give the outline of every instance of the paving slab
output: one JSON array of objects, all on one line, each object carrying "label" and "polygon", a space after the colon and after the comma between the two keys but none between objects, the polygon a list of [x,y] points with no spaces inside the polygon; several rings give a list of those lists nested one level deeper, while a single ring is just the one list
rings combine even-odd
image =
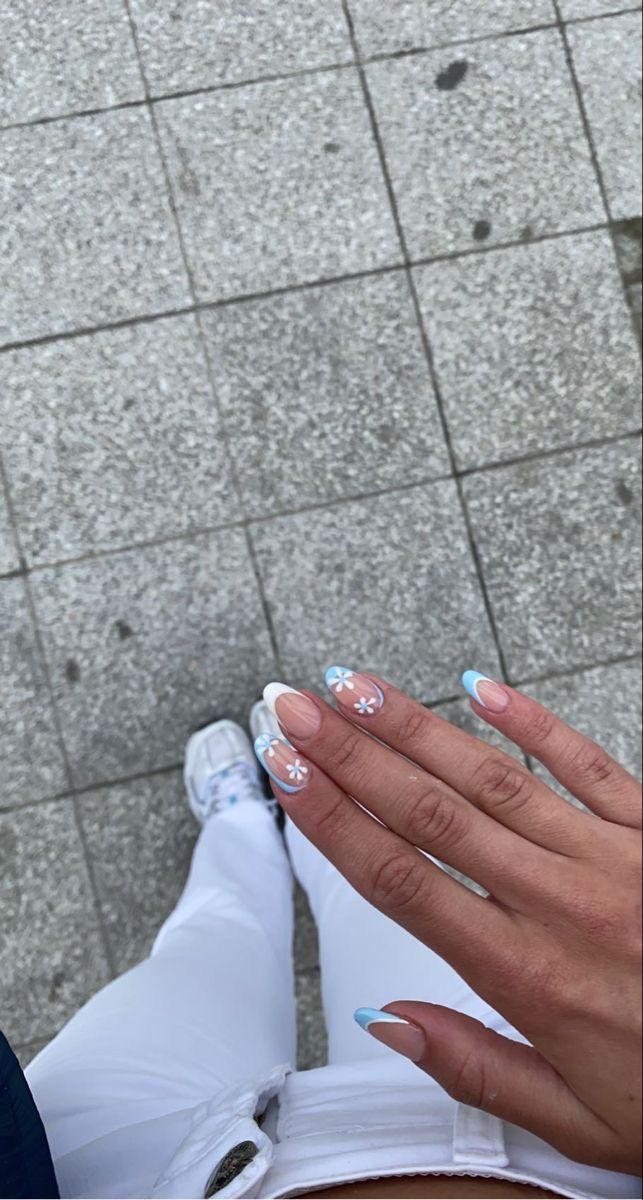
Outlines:
[{"label": "paving slab", "polygon": [[597,661],[637,653],[640,645],[640,467],[638,438],[485,472],[464,480],[465,493],[487,587],[511,678],[515,680],[592,665]]},{"label": "paving slab", "polygon": [[215,6],[208,0],[183,0],[179,7],[174,0],[132,0],[131,6],[145,73],[152,94],[218,86],[351,60],[352,54],[347,25],[340,0],[280,0],[279,5],[267,0],[252,0],[241,5],[232,0],[219,0]]},{"label": "paving slab", "polygon": [[3,0],[0,4],[0,24],[3,41],[2,66],[2,88],[0,92],[0,125],[58,116],[143,99],[144,90],[125,6],[118,0],[66,0],[65,5],[53,5],[46,0],[29,0],[29,4]]},{"label": "paving slab", "polygon": [[238,528],[215,533],[36,572],[32,578],[35,601],[74,780],[77,786],[105,782],[180,763],[189,733],[222,715],[245,720],[248,708],[276,669],[245,537]]},{"label": "paving slab", "polygon": [[493,673],[499,666],[472,559],[454,483],[448,481],[253,524],[252,532],[285,678],[294,687],[308,686],[323,691],[324,670],[333,663],[371,670],[387,677],[422,700],[437,700],[455,693],[461,671],[474,661],[488,664],[478,669]]},{"label": "paving slab", "polygon": [[117,972],[125,971],[149,955],[155,937],[165,919],[176,905],[187,878],[192,851],[198,834],[198,826],[186,803],[182,772],[176,771],[86,793],[79,799],[79,812],[113,961]]},{"label": "paving slab", "polygon": [[631,220],[617,223],[613,228],[613,235],[618,259],[636,334],[640,345],[642,334],[642,283],[643,279],[642,260],[642,218],[638,217]]},{"label": "paving slab", "polygon": [[193,316],[184,316],[26,348],[0,355],[0,420],[5,434],[4,459],[23,550],[29,563],[45,563],[209,527],[238,517],[238,506],[228,466],[228,457]]},{"label": "paving slab", "polygon": [[0,961],[2,988],[0,996],[0,1026],[10,1041],[19,1044],[47,1040],[109,977],[71,799],[43,804],[37,808],[0,813],[0,906],[3,916]]},{"label": "paving slab", "polygon": [[319,968],[319,953],[317,928],[304,890],[299,883],[295,881],[294,900],[294,912],[295,916],[294,931],[293,953],[296,970],[300,972]]},{"label": "paving slab", "polygon": [[447,420],[460,469],[638,430],[640,426],[641,369],[610,234],[602,231],[432,264],[415,271],[424,320],[433,350]]},{"label": "paving slab", "polygon": [[30,617],[24,580],[20,578],[0,580],[0,726],[0,809],[45,798],[64,791],[68,785],[43,665]]},{"label": "paving slab", "polygon": [[371,128],[357,74],[351,69],[271,82],[159,103],[156,108],[186,247],[198,297],[205,300],[259,292],[327,277],[365,270],[401,261],[400,251]]},{"label": "paving slab", "polygon": [[256,516],[391,487],[403,480],[411,483],[449,474],[450,466],[443,433],[405,274],[395,273],[307,289],[246,304],[229,306],[204,314],[203,321],[221,405],[247,515]]},{"label": "paving slab", "polygon": [[634,11],[602,21],[592,21],[569,26],[568,33],[575,67],[588,117],[591,132],[608,196],[612,216],[620,220],[640,216],[642,208],[641,190],[643,122],[641,108],[642,73],[640,52],[642,31],[641,14]]},{"label": "paving slab", "polygon": [[558,0],[562,15],[565,20],[572,20],[620,13],[625,9],[636,8],[635,4],[626,0]]},{"label": "paving slab", "polygon": [[318,969],[297,972],[295,980],[295,991],[297,1007],[297,1062],[299,1070],[308,1070],[327,1065],[327,1035],[321,999],[320,975]]},{"label": "paving slab", "polygon": [[[19,568],[20,562],[13,532],[10,525],[9,514],[2,486],[0,484],[0,576],[7,574]],[[7,448],[3,445],[3,451]]]},{"label": "paving slab", "polygon": [[468,44],[394,60],[376,62],[365,68],[400,215],[411,257],[418,258],[507,241],[586,226],[604,220],[604,212],[560,35],[552,29],[526,35]]},{"label": "paving slab", "polygon": [[[642,704],[641,685],[641,661],[617,663],[535,683],[524,690],[554,712],[569,724],[597,742],[639,780],[643,772],[641,742]],[[538,761],[533,761],[534,772],[557,791],[570,796]]]},{"label": "paving slab", "polygon": [[4,179],[3,208],[13,216],[0,227],[0,343],[18,341],[183,306],[191,302],[160,160],[148,113],[142,109],[127,109],[0,132],[0,176]]},{"label": "paving slab", "polygon": [[353,18],[358,45],[363,58],[372,55],[439,46],[452,41],[521,29],[555,21],[555,11],[551,0],[469,0],[465,3],[454,3],[450,0],[398,0],[393,4],[388,0],[349,0],[349,7]]}]

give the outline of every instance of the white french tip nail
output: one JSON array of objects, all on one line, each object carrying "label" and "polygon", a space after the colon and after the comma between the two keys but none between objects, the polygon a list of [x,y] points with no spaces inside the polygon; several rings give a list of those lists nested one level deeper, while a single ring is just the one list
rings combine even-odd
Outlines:
[{"label": "white french tip nail", "polygon": [[277,699],[284,694],[299,694],[296,689],[290,687],[279,682],[271,682],[264,687],[263,694],[264,701],[273,715],[277,716],[275,707]]}]

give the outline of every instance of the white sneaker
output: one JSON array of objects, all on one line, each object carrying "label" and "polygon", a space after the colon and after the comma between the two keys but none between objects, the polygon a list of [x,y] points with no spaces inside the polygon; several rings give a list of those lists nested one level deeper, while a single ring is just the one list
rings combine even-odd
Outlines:
[{"label": "white sneaker", "polygon": [[258,701],[252,706],[249,716],[249,726],[253,741],[262,734],[266,734],[283,739],[284,735],[275,715],[271,711],[263,699]]},{"label": "white sneaker", "polygon": [[186,747],[184,765],[184,779],[190,808],[201,825],[213,814],[247,801],[266,803],[260,780],[260,769],[247,736],[243,729],[233,721],[224,719],[207,726],[191,736]]}]

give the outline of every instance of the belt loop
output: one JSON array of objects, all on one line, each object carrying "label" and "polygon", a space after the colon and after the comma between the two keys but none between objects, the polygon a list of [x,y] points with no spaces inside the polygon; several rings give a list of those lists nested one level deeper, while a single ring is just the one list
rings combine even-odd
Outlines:
[{"label": "belt loop", "polygon": [[454,1163],[472,1163],[497,1167],[505,1167],[510,1164],[506,1153],[503,1122],[499,1119],[481,1111],[459,1103],[456,1108],[454,1123],[452,1155]]}]

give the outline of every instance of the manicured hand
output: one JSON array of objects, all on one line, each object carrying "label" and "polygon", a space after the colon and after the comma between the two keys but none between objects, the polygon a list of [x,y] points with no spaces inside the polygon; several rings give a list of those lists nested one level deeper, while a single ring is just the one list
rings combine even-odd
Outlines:
[{"label": "manicured hand", "polygon": [[[641,789],[631,776],[595,744],[523,694],[471,672],[464,677],[474,712],[540,762],[592,812],[581,812],[510,757],[454,727],[379,678],[333,667],[326,676],[340,712],[310,694],[271,684],[266,693],[290,744],[267,736],[258,740],[256,751],[272,778],[275,794],[295,824],[366,899],[446,959],[481,997],[501,1013],[531,1044],[509,1041],[462,1014],[417,999],[391,1003],[381,1015],[367,1011],[362,1021],[373,1035],[413,1060],[457,1099],[528,1129],[574,1160],[635,1175],[640,1168],[641,1100],[641,935],[640,931]],[[478,882],[490,895],[486,899],[455,881],[419,851],[425,851]]]}]

